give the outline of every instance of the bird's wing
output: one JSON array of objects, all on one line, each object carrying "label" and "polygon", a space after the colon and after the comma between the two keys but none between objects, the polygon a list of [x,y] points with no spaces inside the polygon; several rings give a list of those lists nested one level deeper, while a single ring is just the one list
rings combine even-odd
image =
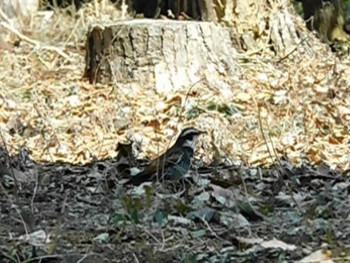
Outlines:
[{"label": "bird's wing", "polygon": [[151,181],[154,177],[154,175],[162,175],[163,173],[164,167],[168,167],[166,166],[171,165],[177,164],[180,161],[182,156],[183,156],[184,152],[179,149],[169,149],[169,151],[161,155],[153,160],[142,170],[137,172],[132,175],[131,179],[131,183],[136,184],[134,185],[139,185],[144,182]]}]

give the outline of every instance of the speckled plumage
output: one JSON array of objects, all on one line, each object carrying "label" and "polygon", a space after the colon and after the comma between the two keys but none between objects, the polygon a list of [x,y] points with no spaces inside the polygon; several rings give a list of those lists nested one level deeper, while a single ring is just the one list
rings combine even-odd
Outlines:
[{"label": "speckled plumage", "polygon": [[204,132],[203,132],[191,127],[183,129],[174,145],[170,148],[163,154],[151,161],[145,168],[145,169],[138,172],[130,178],[130,183],[137,185],[147,181],[154,181],[158,179],[159,181],[168,180],[179,180],[187,173],[191,166],[194,153],[195,142],[197,137]]}]

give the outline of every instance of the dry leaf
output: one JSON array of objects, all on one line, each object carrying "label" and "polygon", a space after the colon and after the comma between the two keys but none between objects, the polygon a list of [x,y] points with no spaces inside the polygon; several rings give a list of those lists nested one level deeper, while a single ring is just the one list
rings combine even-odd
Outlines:
[{"label": "dry leaf", "polygon": [[331,259],[331,251],[327,250],[319,250],[312,253],[299,261],[297,262],[300,263],[331,263],[335,262]]}]

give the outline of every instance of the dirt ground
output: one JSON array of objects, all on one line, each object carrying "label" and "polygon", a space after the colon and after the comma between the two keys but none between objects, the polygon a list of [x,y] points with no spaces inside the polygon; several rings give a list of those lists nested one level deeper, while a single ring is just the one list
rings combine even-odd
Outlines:
[{"label": "dirt ground", "polygon": [[115,159],[101,160],[82,165],[59,163],[44,165],[31,161],[24,149],[17,156],[9,157],[3,148],[0,153],[1,212],[0,223],[0,262],[7,262],[255,262],[291,262],[302,258],[322,248],[322,258],[339,258],[344,263],[348,257],[350,230],[350,201],[349,197],[350,185],[349,175],[333,171],[325,165],[313,167],[306,164],[297,168],[285,160],[281,160],[281,165],[267,169],[230,166],[202,167],[198,160],[184,184],[165,182],[136,187],[123,185],[123,178],[117,173],[122,161]]},{"label": "dirt ground", "polygon": [[[229,262],[350,262],[349,242],[350,238],[350,179],[349,175],[350,69],[349,59],[341,60],[311,33],[307,31],[301,18],[295,16],[293,21],[308,34],[307,42],[314,50],[313,58],[308,57],[298,47],[287,57],[269,53],[266,39],[270,33],[268,27],[263,33],[262,46],[255,50],[240,54],[236,59],[241,69],[235,85],[222,90],[204,84],[190,91],[188,86],[170,94],[158,94],[150,87],[136,89],[132,86],[92,84],[83,78],[86,35],[92,22],[125,18],[112,6],[99,6],[100,1],[93,1],[74,14],[59,11],[39,13],[28,20],[13,24],[6,20],[0,23],[6,34],[0,43],[0,133],[1,137],[0,162],[0,262]],[[127,178],[122,172],[129,164],[125,161],[131,156],[119,156],[115,150],[118,142],[135,141],[134,153],[140,167],[168,146],[182,128],[190,125],[209,132],[200,138],[196,149],[194,165],[184,182],[160,182],[138,186],[124,184]],[[261,13],[258,18],[267,19]]]}]

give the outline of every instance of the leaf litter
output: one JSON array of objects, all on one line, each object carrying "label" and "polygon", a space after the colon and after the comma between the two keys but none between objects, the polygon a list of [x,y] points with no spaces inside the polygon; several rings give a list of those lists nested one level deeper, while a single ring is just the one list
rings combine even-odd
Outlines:
[{"label": "leaf litter", "polygon": [[[255,259],[262,262],[299,260],[327,244],[328,254],[339,249],[346,250],[350,231],[349,222],[350,201],[348,197],[350,183],[349,176],[332,170],[326,165],[318,166],[304,165],[298,168],[285,160],[282,167],[252,169],[241,165],[198,167],[200,161],[196,161],[197,170],[192,170],[185,184],[167,182],[142,185],[138,187],[122,185],[123,175],[117,172],[127,156],[96,161],[83,165],[64,163],[41,164],[18,156],[8,156],[5,150],[1,148],[0,157],[1,208],[0,247],[2,262],[10,262],[11,255],[22,260],[30,253],[32,262],[50,257],[53,262],[75,262],[83,257],[89,263],[104,257],[105,262],[133,262],[135,256],[139,261],[154,262],[179,262],[192,255],[199,262],[250,262]],[[207,178],[205,183],[201,185],[195,180],[199,178]],[[231,181],[232,174],[237,174],[241,180]]]},{"label": "leaf litter", "polygon": [[[168,95],[160,94],[149,87],[91,84],[82,79],[84,63],[84,42],[89,23],[99,14],[101,20],[110,19],[118,12],[112,8],[98,14],[95,4],[84,7],[76,17],[63,14],[45,16],[46,27],[41,23],[42,15],[34,16],[29,30],[31,37],[58,48],[59,52],[24,42],[10,51],[1,52],[0,99],[0,127],[3,140],[11,155],[3,147],[0,152],[1,211],[0,216],[0,258],[2,262],[40,261],[57,262],[94,262],[101,260],[108,262],[252,262],[290,262],[296,260],[303,262],[337,259],[348,261],[349,219],[349,134],[349,66],[311,36],[309,40],[315,51],[313,59],[298,53],[292,58],[279,63],[267,53],[259,58],[244,53],[240,63],[241,71],[236,77],[236,84],[225,89],[204,85],[184,88]],[[195,165],[185,186],[176,184],[157,184],[144,187],[121,186],[126,177],[124,171],[146,157],[152,158],[167,147],[181,128],[189,124],[210,132],[210,136],[202,138],[197,148]],[[18,39],[16,34],[8,34],[7,41],[11,43]]]}]

